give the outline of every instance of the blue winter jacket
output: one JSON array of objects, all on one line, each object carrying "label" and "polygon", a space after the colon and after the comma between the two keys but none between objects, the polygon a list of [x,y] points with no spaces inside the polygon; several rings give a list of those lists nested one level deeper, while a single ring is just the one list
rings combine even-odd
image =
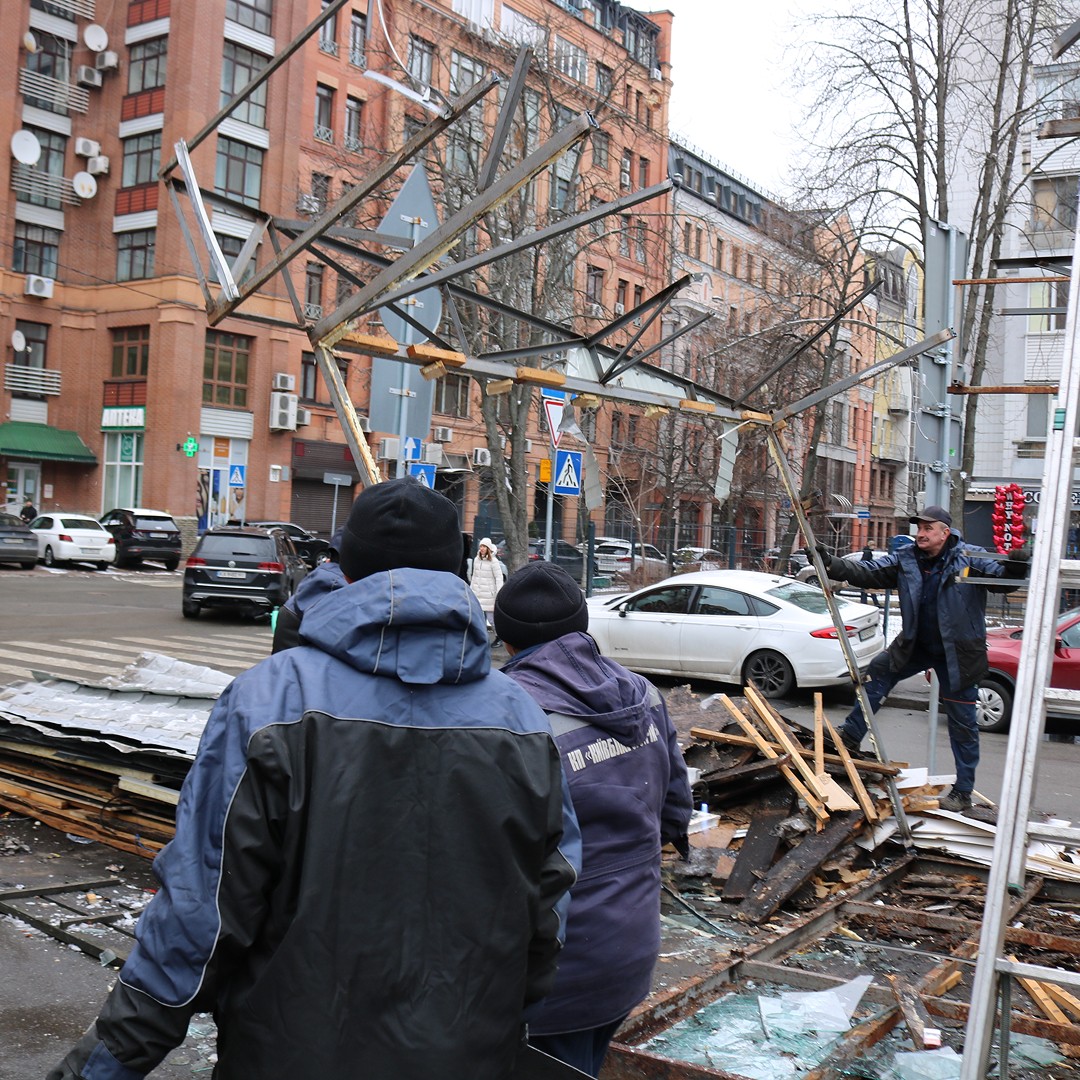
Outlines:
[{"label": "blue winter jacket", "polygon": [[529,1030],[540,1035],[599,1027],[620,1019],[648,995],[660,943],[660,848],[667,841],[685,848],[692,803],[688,777],[673,725],[660,695],[647,680],[599,653],[592,638],[584,633],[571,633],[514,657],[502,668],[550,714],[582,835],[582,871],[572,890],[566,944],[561,955],[554,989],[529,1016]]},{"label": "blue winter jacket", "polygon": [[[966,571],[977,577],[1010,577],[1013,568],[996,560],[980,558],[977,553],[986,549],[965,543],[958,532],[952,531],[946,542],[940,588],[937,601],[938,620],[952,688],[959,689],[975,685],[988,671],[985,617],[986,591],[1010,591],[1015,585],[988,586],[968,583],[961,577]],[[923,580],[920,551],[914,544],[908,544],[889,555],[867,562],[832,559],[828,571],[831,578],[846,580],[857,588],[897,588],[903,629],[888,647],[891,670],[899,671],[914,654],[917,643],[918,617]]]},{"label": "blue winter jacket", "polygon": [[465,581],[449,573],[396,569],[328,593],[304,615],[304,644],[277,654],[236,678],[214,707],[179,802],[176,836],[154,862],[162,886],[138,924],[138,941],[90,1036],[53,1076],[130,1080],[149,1072],[184,1036],[192,1011],[213,1009],[219,1030],[215,1080],[416,1080],[504,1078],[519,1043],[522,1010],[553,984],[560,932],[559,904],[574,879],[581,846],[547,719],[526,693],[491,666],[484,616]]}]

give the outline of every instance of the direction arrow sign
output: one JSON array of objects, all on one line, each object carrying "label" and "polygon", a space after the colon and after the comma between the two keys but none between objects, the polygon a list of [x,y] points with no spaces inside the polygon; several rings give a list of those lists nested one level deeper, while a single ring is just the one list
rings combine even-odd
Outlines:
[{"label": "direction arrow sign", "polygon": [[421,439],[410,437],[405,440],[403,457],[407,461],[419,461],[421,458],[423,445]]},{"label": "direction arrow sign", "polygon": [[556,450],[555,461],[555,479],[553,487],[554,494],[576,496],[580,495],[582,472],[582,452],[563,450]]},{"label": "direction arrow sign", "polygon": [[412,462],[409,465],[409,475],[414,477],[420,481],[423,485],[431,489],[435,487],[436,467],[435,463]]},{"label": "direction arrow sign", "polygon": [[245,477],[246,471],[246,466],[240,465],[234,465],[230,468],[229,477],[229,486],[233,488],[242,488],[246,486],[246,481]]},{"label": "direction arrow sign", "polygon": [[559,429],[565,408],[565,400],[551,399],[545,396],[543,402],[552,445],[553,448],[557,449],[563,433]]}]

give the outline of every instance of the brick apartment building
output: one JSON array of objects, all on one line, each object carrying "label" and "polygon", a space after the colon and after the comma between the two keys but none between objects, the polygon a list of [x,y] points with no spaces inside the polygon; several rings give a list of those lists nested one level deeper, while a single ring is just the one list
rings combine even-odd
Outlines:
[{"label": "brick apartment building", "polygon": [[[325,472],[358,476],[301,329],[277,324],[297,321],[280,275],[241,309],[264,322],[231,317],[209,328],[202,294],[167,189],[156,177],[179,138],[188,138],[320,12],[320,0],[13,0],[0,8],[0,30],[13,62],[0,73],[0,86],[14,106],[2,123],[13,148],[0,187],[6,234],[0,264],[0,337],[6,348],[0,422],[0,473],[7,502],[100,513],[116,505],[153,505],[201,527],[234,517],[294,520],[324,532],[354,492],[323,483]],[[641,14],[611,0],[576,7],[547,0],[420,0],[381,6],[386,18],[370,25],[367,2],[348,4],[191,154],[200,185],[233,201],[212,209],[212,226],[226,257],[236,258],[251,228],[244,205],[289,220],[310,220],[426,120],[421,105],[370,76],[372,71],[452,97],[491,69],[509,75],[519,43],[532,43],[536,53],[521,121],[527,140],[542,140],[567,117],[589,108],[601,124],[572,168],[561,160],[527,189],[535,221],[660,181],[666,164],[671,16]],[[665,197],[575,240],[564,313],[585,329],[652,294],[669,281]],[[435,387],[430,443],[439,445],[437,485],[458,502],[465,527],[492,522],[490,490],[500,474],[499,447],[488,447],[475,384],[451,373]],[[427,161],[439,202],[453,189],[454,171],[480,159],[499,104],[495,92],[483,104],[485,122],[440,143]],[[314,259],[293,261],[289,271],[307,318],[314,321],[356,286],[354,278]],[[359,413],[367,414],[373,360],[353,355],[343,366],[348,391]],[[547,446],[539,404],[531,413],[529,462],[536,467]],[[593,422],[600,451],[610,439],[610,409],[605,405]],[[562,533],[575,540],[574,505],[558,515]],[[389,198],[364,210],[375,222]],[[373,449],[394,432],[371,431]],[[190,458],[179,447],[198,444]]]}]

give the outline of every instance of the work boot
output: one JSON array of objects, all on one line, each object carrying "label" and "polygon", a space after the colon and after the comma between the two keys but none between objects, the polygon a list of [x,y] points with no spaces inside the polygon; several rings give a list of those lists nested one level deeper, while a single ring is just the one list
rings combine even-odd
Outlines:
[{"label": "work boot", "polygon": [[973,807],[971,793],[959,791],[953,789],[948,796],[939,802],[939,808],[943,810],[960,813]]},{"label": "work boot", "polygon": [[852,735],[842,726],[839,731],[840,738],[844,746],[852,756],[857,756],[861,754],[860,748],[862,739]]}]

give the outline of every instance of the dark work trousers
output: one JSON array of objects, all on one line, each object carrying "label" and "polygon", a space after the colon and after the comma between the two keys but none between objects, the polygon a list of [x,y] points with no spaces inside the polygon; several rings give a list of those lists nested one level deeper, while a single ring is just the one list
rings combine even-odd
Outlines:
[{"label": "dark work trousers", "polygon": [[610,1043],[625,1017],[606,1025],[575,1032],[529,1036],[530,1045],[593,1077],[597,1077]]},{"label": "dark work trousers", "polygon": [[[881,702],[898,682],[930,669],[936,672],[940,685],[940,700],[947,716],[949,736],[956,769],[955,791],[970,794],[974,787],[975,773],[979,760],[979,730],[976,718],[977,686],[955,689],[950,686],[946,658],[917,649],[906,666],[896,673],[890,670],[888,653],[882,652],[869,665],[866,692],[871,709],[876,714]],[[858,700],[843,724],[842,733],[860,742],[865,735],[868,727]]]}]

